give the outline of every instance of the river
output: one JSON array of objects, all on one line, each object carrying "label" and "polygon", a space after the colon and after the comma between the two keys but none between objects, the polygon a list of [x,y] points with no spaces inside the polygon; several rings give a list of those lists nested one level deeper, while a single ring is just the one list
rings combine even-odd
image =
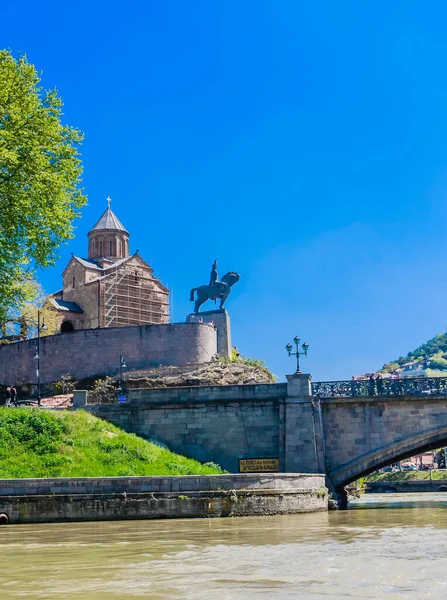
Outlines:
[{"label": "river", "polygon": [[401,494],[367,495],[352,503],[348,511],[259,518],[245,518],[112,522],[5,526],[0,528],[0,547],[2,563],[0,574],[0,599],[114,600],[153,599],[298,599],[320,600],[373,599],[442,599],[447,597],[447,494]]}]

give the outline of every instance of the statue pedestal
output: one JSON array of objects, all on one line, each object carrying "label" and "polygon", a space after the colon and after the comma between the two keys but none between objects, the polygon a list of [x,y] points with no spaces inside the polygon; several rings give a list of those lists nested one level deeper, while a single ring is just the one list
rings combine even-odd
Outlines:
[{"label": "statue pedestal", "polygon": [[217,351],[220,357],[225,358],[230,358],[232,354],[231,334],[230,325],[230,319],[228,313],[224,308],[215,310],[189,314],[186,319],[187,322],[203,323],[214,324],[217,332]]}]

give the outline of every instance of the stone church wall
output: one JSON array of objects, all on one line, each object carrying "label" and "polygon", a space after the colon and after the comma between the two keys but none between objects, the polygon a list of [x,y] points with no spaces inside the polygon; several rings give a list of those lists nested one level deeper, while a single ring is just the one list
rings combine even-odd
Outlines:
[{"label": "stone church wall", "polygon": [[[41,383],[57,381],[65,374],[70,374],[76,379],[105,374],[116,374],[119,370],[119,354],[125,357],[128,371],[161,365],[173,365],[198,364],[209,362],[217,352],[217,337],[215,328],[209,324],[189,323],[169,324],[95,329],[75,331],[71,333],[42,337],[40,353],[40,371]],[[7,385],[11,384],[36,383],[36,362],[33,358],[36,350],[36,339],[0,346],[0,384]]]},{"label": "stone church wall", "polygon": [[[89,285],[82,285],[73,289],[68,288],[64,289],[63,300],[77,303],[85,312],[78,314],[78,318],[73,323],[76,329],[88,329],[98,327],[98,313],[103,314],[104,310],[103,305],[102,294],[98,288],[100,284],[96,282]],[[98,306],[98,301],[101,304]]]}]

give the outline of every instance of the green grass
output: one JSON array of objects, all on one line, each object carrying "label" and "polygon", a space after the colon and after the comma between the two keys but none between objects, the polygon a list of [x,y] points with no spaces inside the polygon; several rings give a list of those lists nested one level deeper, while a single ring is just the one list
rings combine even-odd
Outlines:
[{"label": "green grass", "polygon": [[212,463],[202,464],[196,461],[177,454],[132,434],[127,433],[109,423],[82,411],[73,412],[69,411],[57,412],[26,408],[18,409],[0,408],[0,478],[78,477],[133,476],[206,474],[216,474],[225,472],[219,466]]},{"label": "green grass", "polygon": [[[401,472],[395,471],[397,472],[379,473],[374,473],[367,476],[366,481],[397,481],[420,480],[430,480],[430,475],[429,471],[407,471]],[[438,471],[434,470],[432,473],[432,479],[435,480],[447,479],[447,471]]]}]

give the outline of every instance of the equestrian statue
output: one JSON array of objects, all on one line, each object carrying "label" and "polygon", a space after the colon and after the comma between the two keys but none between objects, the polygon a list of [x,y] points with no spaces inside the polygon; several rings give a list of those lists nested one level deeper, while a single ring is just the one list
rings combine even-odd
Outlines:
[{"label": "equestrian statue", "polygon": [[[210,276],[210,281],[209,285],[203,285],[192,289],[190,295],[190,301],[195,301],[194,313],[199,313],[200,306],[208,300],[215,300],[220,299],[220,309],[223,309],[226,300],[231,291],[231,287],[240,280],[240,275],[235,272],[228,272],[218,281],[217,262],[217,258],[213,264]],[[197,293],[197,299],[193,298],[196,291]]]}]

